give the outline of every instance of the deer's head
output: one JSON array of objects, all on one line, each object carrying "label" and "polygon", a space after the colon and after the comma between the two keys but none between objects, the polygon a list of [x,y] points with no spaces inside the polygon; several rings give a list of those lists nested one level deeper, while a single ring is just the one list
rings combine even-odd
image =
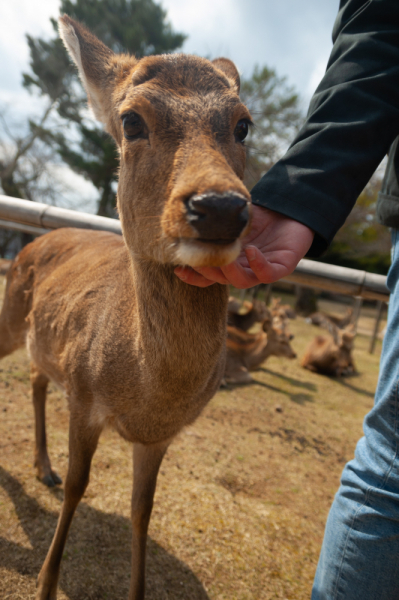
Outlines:
[{"label": "deer's head", "polygon": [[281,321],[278,317],[274,317],[272,321],[268,323],[266,320],[263,325],[263,329],[267,334],[268,345],[272,349],[272,353],[277,356],[281,356],[293,359],[297,357],[290,343],[290,342],[294,337],[287,329],[285,321]]},{"label": "deer's head", "polygon": [[118,208],[125,240],[132,254],[160,262],[193,266],[221,266],[233,261],[241,250],[240,239],[249,228],[251,207],[249,194],[242,182],[245,164],[245,150],[243,142],[252,118],[239,98],[239,75],[232,62],[224,58],[212,62],[201,58],[176,54],[146,57],[139,60],[127,55],[116,55],[80,24],[65,15],[60,20],[60,34],[80,73],[92,110],[116,141],[120,154],[120,170],[118,192]]}]

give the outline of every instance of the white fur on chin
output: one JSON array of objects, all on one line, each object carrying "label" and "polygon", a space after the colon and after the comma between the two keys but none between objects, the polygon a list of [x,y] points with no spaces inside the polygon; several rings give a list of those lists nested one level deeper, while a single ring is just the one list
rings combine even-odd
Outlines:
[{"label": "white fur on chin", "polygon": [[234,261],[239,256],[241,249],[241,242],[237,239],[231,244],[224,246],[209,243],[200,242],[196,240],[180,240],[176,253],[176,259],[178,264],[193,267],[193,268],[210,266],[219,267],[227,265]]}]

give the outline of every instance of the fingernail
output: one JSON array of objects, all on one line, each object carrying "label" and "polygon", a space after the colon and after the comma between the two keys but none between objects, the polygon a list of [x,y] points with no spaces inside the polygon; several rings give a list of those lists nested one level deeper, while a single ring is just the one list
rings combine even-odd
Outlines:
[{"label": "fingernail", "polygon": [[256,258],[256,252],[255,248],[249,248],[251,247],[247,248],[247,253],[246,251],[248,261],[254,261]]}]

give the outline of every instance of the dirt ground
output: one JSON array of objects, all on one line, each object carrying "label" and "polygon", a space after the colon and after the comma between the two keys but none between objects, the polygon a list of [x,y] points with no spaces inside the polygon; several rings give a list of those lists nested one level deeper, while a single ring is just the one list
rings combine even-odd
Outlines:
[{"label": "dirt ground", "polygon": [[[360,334],[356,340],[355,359],[360,375],[340,380],[310,373],[300,367],[299,360],[291,361],[271,357],[255,375],[256,382],[249,386],[221,390],[194,424],[179,435],[169,449],[160,472],[148,543],[147,600],[299,600],[309,598],[328,509],[338,485],[342,467],[353,455],[355,445],[362,432],[362,419],[372,405],[381,344],[378,340],[375,355],[368,354],[369,338]],[[29,361],[25,351],[19,351],[0,362],[0,594],[2,600],[33,599],[35,592],[35,581],[52,538],[63,495],[62,486],[51,491],[36,480],[33,468],[33,418],[30,400]],[[132,468],[131,448],[113,430],[106,430],[102,436],[93,464],[90,484],[73,521],[64,556],[58,600],[119,600],[127,598],[130,566],[130,524],[129,520]],[[48,443],[54,467],[65,478],[68,458],[68,414],[65,397],[51,386],[48,404]],[[298,319],[289,323],[294,336],[293,345],[300,358],[306,345],[320,330]]]}]

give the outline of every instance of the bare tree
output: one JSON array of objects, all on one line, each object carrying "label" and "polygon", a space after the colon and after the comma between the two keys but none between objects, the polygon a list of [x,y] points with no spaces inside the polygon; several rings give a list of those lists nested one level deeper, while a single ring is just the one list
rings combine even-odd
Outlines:
[{"label": "bare tree", "polygon": [[[42,142],[41,137],[42,129],[48,122],[55,106],[54,102],[44,107],[42,114],[36,124],[30,120],[20,123],[10,115],[10,110],[5,107],[0,107],[0,193],[9,196],[52,204],[56,204],[67,190],[67,186],[61,181],[57,174],[56,167],[60,162],[50,147]],[[4,256],[12,246],[17,250],[32,237],[28,235],[6,229],[1,229],[0,240],[0,255]]]}]

